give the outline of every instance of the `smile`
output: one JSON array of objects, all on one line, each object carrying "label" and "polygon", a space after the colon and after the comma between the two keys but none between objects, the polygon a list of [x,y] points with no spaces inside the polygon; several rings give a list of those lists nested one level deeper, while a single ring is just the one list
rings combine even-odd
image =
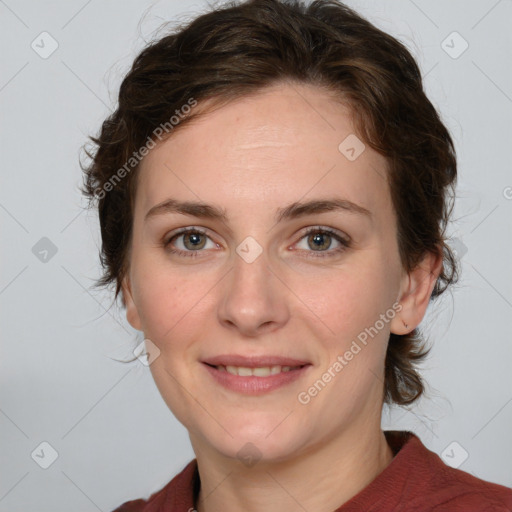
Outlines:
[{"label": "smile", "polygon": [[252,368],[239,366],[241,367],[228,365],[228,366],[219,365],[215,368],[220,371],[225,371],[230,374],[235,375],[247,377],[247,376],[266,377],[284,372],[288,372],[302,367],[300,366],[291,367],[289,366],[283,366],[277,365],[269,367],[256,367]]},{"label": "smile", "polygon": [[297,366],[285,366],[277,365],[257,367],[250,367],[227,365],[214,365],[203,363],[203,367],[205,368],[216,384],[220,384],[224,388],[239,393],[251,395],[259,395],[273,391],[284,387],[303,377],[304,375],[312,365],[308,364]]}]

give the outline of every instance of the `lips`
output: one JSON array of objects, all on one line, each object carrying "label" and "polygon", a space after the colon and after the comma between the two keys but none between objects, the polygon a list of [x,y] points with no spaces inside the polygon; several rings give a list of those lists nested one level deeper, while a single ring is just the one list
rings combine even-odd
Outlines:
[{"label": "lips", "polygon": [[[233,392],[254,396],[268,393],[291,385],[308,374],[313,365],[302,360],[277,356],[264,356],[250,357],[232,355],[228,356],[218,356],[202,361],[204,368],[213,380],[224,388]],[[228,365],[227,362],[237,364]]]}]

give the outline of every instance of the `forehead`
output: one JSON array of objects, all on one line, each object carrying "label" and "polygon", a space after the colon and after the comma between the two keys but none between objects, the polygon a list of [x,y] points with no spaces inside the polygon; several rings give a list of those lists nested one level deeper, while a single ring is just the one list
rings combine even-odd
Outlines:
[{"label": "forehead", "polygon": [[201,199],[212,203],[227,204],[236,199],[247,206],[258,207],[263,201],[269,206],[273,203],[296,201],[310,193],[322,194],[338,192],[348,199],[366,206],[388,202],[385,159],[358,139],[352,122],[350,109],[324,90],[314,86],[294,84],[284,84],[265,89],[257,94],[234,100],[219,108],[202,114],[149,152],[141,164],[136,203],[144,212],[170,195],[193,200]]}]

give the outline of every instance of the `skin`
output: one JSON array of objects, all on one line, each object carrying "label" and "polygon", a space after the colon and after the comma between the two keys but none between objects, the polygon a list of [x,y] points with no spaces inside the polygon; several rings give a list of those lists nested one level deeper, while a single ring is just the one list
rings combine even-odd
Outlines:
[{"label": "skin", "polygon": [[[348,109],[317,86],[283,83],[232,102],[195,120],[155,147],[141,163],[135,206],[129,270],[122,284],[129,323],[159,348],[160,354],[149,367],[166,404],[188,430],[202,479],[197,511],[295,511],[300,509],[331,512],[364,488],[391,462],[393,456],[381,429],[384,360],[390,331],[402,335],[417,326],[423,317],[442,263],[439,255],[428,254],[413,272],[405,273],[399,259],[396,222],[386,178],[386,160],[368,146],[355,161],[349,161],[337,147],[354,130]],[[287,386],[259,396],[248,396],[220,387],[199,362],[209,356],[234,353],[248,355],[270,354],[300,358],[313,363],[304,377]],[[402,310],[305,406],[296,397],[314,383],[366,328],[370,327],[399,300]],[[372,218],[346,211],[329,211],[275,223],[275,211],[297,201],[331,198],[336,194],[370,210]],[[200,201],[224,208],[228,222],[169,213],[144,220],[147,210],[171,197],[179,200]],[[340,243],[327,236],[323,258],[303,230],[309,227],[330,228],[352,240],[349,247],[337,253]],[[204,246],[200,251],[191,249],[190,236],[176,237],[171,247],[197,253],[195,258],[171,253],[163,244],[181,227],[202,227],[208,233],[198,239]],[[249,264],[235,250],[247,236],[253,237],[264,251]],[[236,455],[248,441],[256,447],[262,458],[249,468]]]}]

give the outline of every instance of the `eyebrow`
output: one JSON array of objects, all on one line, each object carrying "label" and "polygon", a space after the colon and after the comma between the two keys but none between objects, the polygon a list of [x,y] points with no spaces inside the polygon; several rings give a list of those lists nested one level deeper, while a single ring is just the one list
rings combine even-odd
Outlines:
[{"label": "eyebrow", "polygon": [[[276,212],[275,219],[277,223],[285,220],[289,220],[309,215],[333,211],[344,211],[348,213],[362,215],[372,220],[372,213],[367,209],[346,199],[334,197],[336,198],[310,200],[306,202],[295,202],[283,208],[279,208]],[[227,224],[228,218],[225,210],[216,206],[200,202],[188,201],[180,201],[171,198],[152,207],[145,215],[145,221],[156,216],[172,213],[177,213],[196,217],[221,221]]]}]

